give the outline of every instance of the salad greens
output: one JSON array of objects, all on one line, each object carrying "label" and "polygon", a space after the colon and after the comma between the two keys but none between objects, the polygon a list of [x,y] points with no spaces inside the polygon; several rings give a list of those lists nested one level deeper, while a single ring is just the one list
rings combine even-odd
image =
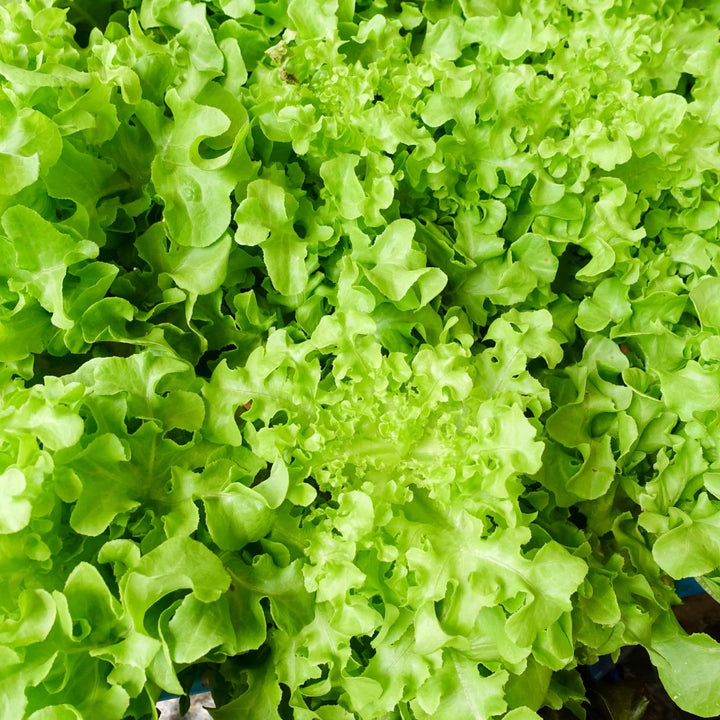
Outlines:
[{"label": "salad greens", "polygon": [[215,720],[486,720],[530,720],[562,706],[583,717],[584,688],[579,668],[631,644],[644,645],[677,705],[700,716],[720,715],[720,645],[706,635],[686,635],[673,616],[674,579],[698,575],[707,588],[720,587],[720,74],[720,4],[693,0],[426,0],[5,0],[0,5],[0,717],[19,720],[154,719],[159,692],[185,693],[202,667],[218,704]]}]

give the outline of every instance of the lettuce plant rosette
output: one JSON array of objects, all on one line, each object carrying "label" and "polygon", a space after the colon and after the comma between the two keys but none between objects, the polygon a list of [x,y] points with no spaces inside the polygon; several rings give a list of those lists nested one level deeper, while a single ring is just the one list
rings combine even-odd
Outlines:
[{"label": "lettuce plant rosette", "polygon": [[529,720],[564,707],[583,717],[584,690],[579,668],[629,645],[644,645],[677,705],[700,716],[720,715],[720,645],[704,634],[686,635],[674,618],[674,580],[696,575],[711,589],[720,584],[720,29],[720,5],[698,0],[427,0],[4,0],[0,5],[0,717],[10,720],[147,720],[161,691],[182,694],[204,670],[216,701],[215,720]]}]

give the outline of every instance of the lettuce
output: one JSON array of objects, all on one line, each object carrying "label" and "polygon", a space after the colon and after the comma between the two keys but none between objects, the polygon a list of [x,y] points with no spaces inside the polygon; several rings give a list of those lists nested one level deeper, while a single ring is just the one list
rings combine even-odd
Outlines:
[{"label": "lettuce", "polygon": [[704,634],[687,635],[674,618],[674,580],[696,575],[712,593],[720,581],[720,382],[718,78],[720,39],[715,8],[671,0],[573,2],[320,0],[5,0],[0,15],[0,716],[19,720],[156,718],[160,692],[183,694],[203,671],[218,705],[214,718],[341,720],[533,718],[564,706],[582,718],[585,700],[580,668],[633,644],[644,645],[677,705],[700,716],[720,715],[720,645]]}]

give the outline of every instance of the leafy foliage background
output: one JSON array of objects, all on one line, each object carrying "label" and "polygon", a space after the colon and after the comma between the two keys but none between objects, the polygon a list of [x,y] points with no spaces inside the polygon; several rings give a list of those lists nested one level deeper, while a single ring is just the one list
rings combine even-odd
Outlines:
[{"label": "leafy foliage background", "polygon": [[568,1],[166,0],[5,0],[0,15],[0,716],[35,720],[152,718],[160,690],[182,694],[200,668],[209,668],[217,718],[379,719],[534,718],[542,707],[580,710],[585,692],[576,668],[630,644],[644,644],[677,704],[702,716],[720,714],[720,647],[705,634],[685,635],[673,617],[673,579],[701,575],[712,589],[720,562],[718,183],[719,12],[715,2],[579,0]]}]

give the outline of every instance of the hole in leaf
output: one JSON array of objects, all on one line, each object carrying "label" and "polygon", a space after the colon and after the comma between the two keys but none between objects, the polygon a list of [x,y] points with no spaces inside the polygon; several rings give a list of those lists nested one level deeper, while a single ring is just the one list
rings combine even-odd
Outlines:
[{"label": "hole in leaf", "polygon": [[68,219],[74,215],[78,206],[73,200],[60,199],[55,201],[55,214],[57,221],[62,222]]},{"label": "hole in leaf", "polygon": [[696,78],[691,74],[683,72],[681,74],[676,87],[673,91],[674,93],[682,96],[688,100],[692,100],[693,96],[692,92],[696,82]]},{"label": "hole in leaf", "polygon": [[365,635],[351,637],[349,643],[356,660],[362,664],[366,664],[376,653],[376,649],[372,647],[372,642],[373,636]]},{"label": "hole in leaf", "polygon": [[279,425],[286,425],[288,422],[288,417],[286,411],[280,410],[273,415],[268,424],[268,427],[271,427]]},{"label": "hole in leaf", "polygon": [[587,517],[580,511],[574,506],[570,506],[569,511],[569,518],[574,525],[583,531],[587,526]]},{"label": "hole in leaf", "polygon": [[271,467],[269,464],[260,470],[259,470],[252,482],[251,487],[254,487],[260,484],[264,481],[270,476],[271,471]]},{"label": "hole in leaf", "polygon": [[131,435],[135,433],[144,424],[144,420],[139,418],[128,418],[125,422],[127,432]]},{"label": "hole in leaf", "polygon": [[285,683],[280,683],[279,686],[281,689],[281,699],[278,708],[278,714],[282,720],[294,720],[294,711],[290,704],[291,692],[289,687]]},{"label": "hole in leaf", "polygon": [[81,640],[87,637],[91,632],[91,627],[87,620],[82,618],[78,620],[73,622],[72,629],[72,636],[74,640]]},{"label": "hole in leaf", "polygon": [[58,4],[59,8],[68,8],[67,21],[75,27],[75,41],[83,48],[87,48],[91,31],[95,28],[104,31],[112,14],[115,10],[115,2],[111,0],[62,0]]},{"label": "hole in leaf", "polygon": [[191,442],[194,436],[193,432],[179,428],[172,428],[165,433],[164,437],[178,445],[185,445]]}]

